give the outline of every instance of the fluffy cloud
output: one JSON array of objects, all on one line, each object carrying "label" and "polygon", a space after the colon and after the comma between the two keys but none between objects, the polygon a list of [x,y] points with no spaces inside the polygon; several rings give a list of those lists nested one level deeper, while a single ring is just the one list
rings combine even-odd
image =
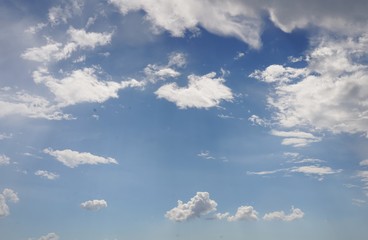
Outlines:
[{"label": "fluffy cloud", "polygon": [[57,25],[61,23],[67,23],[69,19],[70,19],[75,15],[80,14],[84,5],[82,0],[71,0],[67,1],[63,1],[61,5],[55,6],[50,8],[48,14],[48,18],[49,22],[53,25]]},{"label": "fluffy cloud", "polygon": [[258,212],[254,210],[252,206],[240,206],[234,216],[229,216],[228,215],[227,220],[231,222],[236,221],[253,220],[258,220]]},{"label": "fluffy cloud", "polygon": [[45,178],[49,180],[54,180],[60,177],[59,176],[58,174],[43,170],[39,170],[35,172],[35,175],[38,176]]},{"label": "fluffy cloud", "polygon": [[304,213],[301,209],[292,207],[292,212],[289,214],[288,215],[283,212],[285,211],[277,211],[265,214],[263,218],[263,219],[267,221],[276,220],[286,221],[288,222],[303,218],[304,214]]},{"label": "fluffy cloud", "polygon": [[9,165],[10,163],[10,158],[5,155],[1,154],[0,157],[0,166],[3,165]]},{"label": "fluffy cloud", "polygon": [[191,75],[188,78],[189,82],[187,87],[179,87],[176,83],[172,83],[164,85],[158,89],[155,93],[159,98],[163,98],[171,102],[175,103],[178,107],[182,109],[191,108],[206,108],[215,107],[219,105],[221,101],[232,101],[234,97],[233,96],[231,89],[224,85],[225,80],[222,78],[215,78],[216,74],[213,72],[206,75],[201,76]]},{"label": "fluffy cloud", "polygon": [[163,29],[170,32],[175,37],[183,37],[187,30],[194,32],[199,31],[198,27],[202,27],[212,33],[224,36],[233,36],[247,43],[253,47],[257,48],[261,45],[260,41],[261,23],[258,15],[252,9],[248,8],[245,2],[239,1],[231,1],[231,3],[224,1],[201,1],[189,0],[184,2],[179,0],[164,0],[154,3],[148,0],[110,0],[110,2],[118,7],[123,14],[127,14],[130,11],[144,10],[147,15],[146,19],[150,20],[156,31]]},{"label": "fluffy cloud", "polygon": [[28,48],[21,56],[24,60],[25,59],[33,61],[42,62],[58,61],[69,58],[73,52],[75,52],[78,48],[83,49],[93,49],[98,46],[106,45],[110,43],[112,35],[112,33],[103,32],[105,33],[88,32],[84,29],[76,29],[71,27],[67,30],[67,34],[69,37],[69,41],[65,44],[60,43],[47,38],[47,44],[43,46],[39,47]]},{"label": "fluffy cloud", "polygon": [[321,141],[321,138],[317,137],[310,133],[299,131],[281,131],[273,130],[272,129],[271,134],[272,135],[284,138],[282,142],[283,145],[290,145],[294,147],[302,147],[306,146],[311,143]]},{"label": "fluffy cloud", "polygon": [[184,53],[178,52],[174,52],[169,55],[168,63],[165,65],[150,64],[145,67],[144,72],[145,76],[145,80],[146,80],[153,83],[157,82],[159,80],[165,80],[169,78],[176,78],[178,77],[182,74],[175,69],[177,68],[181,68],[185,66],[186,64],[186,57]]},{"label": "fluffy cloud", "polygon": [[270,125],[269,121],[266,120],[256,115],[252,115],[247,119],[251,122],[252,122],[253,125],[257,125],[265,127]]},{"label": "fluffy cloud", "polygon": [[17,193],[10,189],[7,188],[3,190],[3,191],[0,195],[0,217],[5,217],[9,215],[10,214],[10,210],[8,204],[7,204],[8,202],[17,203],[19,200]]},{"label": "fluffy cloud", "polygon": [[80,207],[84,209],[89,210],[96,211],[107,207],[107,202],[104,200],[91,200],[84,202],[80,204]]},{"label": "fluffy cloud", "polygon": [[[42,236],[36,240],[59,240],[59,236],[57,234],[53,233],[48,233],[47,235],[43,236]],[[34,240],[32,237],[30,240]]]},{"label": "fluffy cloud", "polygon": [[364,160],[359,163],[361,167],[362,166],[368,166],[368,159],[367,159],[365,160]]},{"label": "fluffy cloud", "polygon": [[57,160],[64,164],[66,166],[72,168],[74,168],[80,165],[89,164],[89,165],[104,164],[118,164],[118,162],[114,159],[110,157],[105,157],[97,156],[87,152],[81,152],[73,151],[69,149],[61,150],[54,150],[50,148],[48,148],[43,150],[43,152],[52,156]]},{"label": "fluffy cloud", "polygon": [[4,91],[0,90],[0,118],[15,115],[19,115],[32,118],[42,118],[52,120],[71,119],[71,116],[62,112],[59,107],[55,105],[46,99],[40,96],[28,94],[27,92],[23,91],[12,92],[10,91]]},{"label": "fluffy cloud", "polygon": [[112,81],[105,81],[99,80],[96,74],[96,69],[90,68],[79,69],[72,72],[61,79],[57,79],[50,75],[46,68],[40,68],[32,74],[36,83],[46,85],[55,96],[57,102],[59,102],[60,106],[66,106],[84,102],[103,102],[111,98],[118,98],[118,91],[125,88],[132,87],[142,87],[144,84],[135,80],[123,81],[119,83]]},{"label": "fluffy cloud", "polygon": [[186,203],[183,203],[183,202],[179,200],[178,202],[178,206],[168,211],[165,215],[165,217],[173,221],[175,221],[179,222],[184,221],[195,218],[198,218],[211,212],[216,210],[217,204],[214,200],[211,200],[208,192],[197,192],[197,194],[193,197]]},{"label": "fluffy cloud", "polygon": [[250,73],[250,77],[256,78],[256,79],[270,83],[275,82],[281,83],[285,82],[289,82],[293,79],[301,77],[306,75],[306,69],[303,68],[299,69],[289,67],[285,67],[280,65],[271,65],[268,67],[263,71],[257,70],[251,74]]},{"label": "fluffy cloud", "polygon": [[[302,71],[307,74],[296,78],[289,76],[291,81],[282,81],[274,86],[274,92],[269,96],[268,101],[269,105],[275,110],[274,118],[282,127],[289,128],[301,127],[310,128],[317,130],[326,130],[336,133],[362,133],[368,136],[368,99],[368,86],[367,82],[368,66],[364,60],[367,56],[366,50],[368,47],[368,35],[362,35],[355,38],[345,38],[337,40],[327,36],[323,36],[313,41],[317,43],[307,55],[307,67],[300,69],[295,69],[292,71]],[[296,143],[294,139],[286,143]],[[266,75],[267,69],[260,75]],[[263,82],[268,79],[262,78]]]}]

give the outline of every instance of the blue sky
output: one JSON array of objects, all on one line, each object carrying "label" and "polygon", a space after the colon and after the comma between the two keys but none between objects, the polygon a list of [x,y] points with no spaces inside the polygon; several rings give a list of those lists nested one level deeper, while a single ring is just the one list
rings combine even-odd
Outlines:
[{"label": "blue sky", "polygon": [[250,0],[202,1],[161,0],[59,1],[25,1],[17,0],[0,3],[0,155],[0,239],[15,240],[41,240],[202,239],[302,239],[366,239],[368,215],[368,152],[367,147],[368,125],[368,64],[367,60],[368,34],[366,30],[368,5],[366,1],[254,1]]}]

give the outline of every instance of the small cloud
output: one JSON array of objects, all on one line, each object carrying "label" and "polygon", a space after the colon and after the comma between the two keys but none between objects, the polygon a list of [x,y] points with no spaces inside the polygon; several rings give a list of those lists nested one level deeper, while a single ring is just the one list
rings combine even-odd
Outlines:
[{"label": "small cloud", "polygon": [[251,220],[258,220],[258,212],[254,210],[255,209],[251,206],[240,206],[234,216],[228,216],[227,219],[230,222],[238,221]]},{"label": "small cloud", "polygon": [[0,155],[0,166],[9,165],[10,163],[10,158],[5,155],[1,154],[3,155]]},{"label": "small cloud", "polygon": [[360,207],[361,206],[365,205],[366,203],[367,205],[367,201],[366,200],[358,199],[352,199],[352,204]]},{"label": "small cloud", "polygon": [[0,133],[0,140],[2,140],[9,139],[13,137],[13,134]]},{"label": "small cloud", "polygon": [[8,204],[8,202],[17,203],[19,200],[17,193],[13,190],[11,189],[5,188],[1,194],[0,192],[0,217],[5,217],[9,215],[10,214],[10,210]]},{"label": "small cloud", "polygon": [[368,159],[362,161],[358,164],[361,166],[368,166]]},{"label": "small cloud", "polygon": [[91,200],[84,202],[80,204],[80,207],[86,210],[95,211],[102,209],[107,207],[107,202],[104,200]]},{"label": "small cloud", "polygon": [[225,80],[222,78],[216,78],[216,73],[213,72],[202,76],[192,75],[188,76],[188,86],[184,87],[179,87],[176,83],[172,83],[166,84],[160,87],[155,93],[159,99],[163,98],[167,100],[176,104],[180,109],[195,108],[205,108],[218,107],[221,101],[226,101],[231,102],[234,98],[233,94],[230,88],[224,85]]},{"label": "small cloud", "polygon": [[292,211],[289,215],[285,214],[284,211],[277,211],[265,214],[263,218],[263,220],[268,221],[275,220],[279,220],[288,222],[303,218],[304,214],[304,212],[298,208],[296,208],[292,207],[291,211]]},{"label": "small cloud", "polygon": [[105,157],[97,156],[87,152],[79,152],[68,149],[62,150],[54,150],[50,148],[48,148],[43,150],[43,152],[51,156],[52,156],[58,161],[62,163],[66,166],[72,168],[74,168],[80,165],[89,164],[87,165],[106,164],[118,164],[118,162],[114,159],[110,157]]},{"label": "small cloud", "polygon": [[235,55],[234,60],[238,60],[244,57],[245,57],[245,53],[243,52],[237,52],[236,57]]},{"label": "small cloud", "polygon": [[207,149],[206,151],[202,151],[198,154],[196,155],[199,157],[206,159],[215,159],[215,157],[211,156],[209,151]]},{"label": "small cloud", "polygon": [[270,65],[263,71],[257,70],[255,71],[251,74],[248,76],[258,80],[269,83],[281,83],[279,84],[287,83],[293,80],[293,79],[300,78],[307,75],[308,71],[304,68],[299,68],[285,67],[281,65]]},{"label": "small cloud", "polygon": [[[46,235],[42,236],[36,239],[39,240],[59,240],[60,237],[57,234],[53,233],[49,233]],[[28,240],[36,240],[35,238],[31,238]]]},{"label": "small cloud", "polygon": [[304,60],[303,57],[304,56],[297,57],[289,56],[288,59],[289,62],[294,63],[300,62]]},{"label": "small cloud", "polygon": [[282,141],[282,145],[290,145],[294,147],[304,147],[312,143],[321,141],[321,137],[317,137],[310,133],[299,131],[283,131],[273,130],[269,133],[274,136],[282,137],[284,138]]},{"label": "small cloud", "polygon": [[251,123],[252,121],[252,125],[258,125],[264,127],[266,127],[270,125],[270,122],[264,119],[263,119],[256,115],[253,115],[248,118],[248,119]]},{"label": "small cloud", "polygon": [[187,203],[183,203],[182,201],[178,200],[178,206],[166,212],[165,217],[173,221],[180,222],[189,220],[194,218],[198,218],[211,212],[216,211],[217,203],[213,200],[211,200],[208,192],[197,192],[195,196],[190,199]]},{"label": "small cloud", "polygon": [[49,180],[54,180],[60,177],[58,174],[43,170],[39,170],[35,172],[36,177],[37,176],[41,176],[39,177],[45,178]]}]

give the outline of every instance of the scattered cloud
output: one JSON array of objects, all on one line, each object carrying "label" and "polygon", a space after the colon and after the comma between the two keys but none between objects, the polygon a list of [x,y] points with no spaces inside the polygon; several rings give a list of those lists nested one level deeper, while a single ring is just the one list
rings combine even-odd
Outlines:
[{"label": "scattered cloud", "polygon": [[152,5],[150,1],[144,0],[110,0],[111,3],[119,8],[121,13],[125,15],[129,12],[143,10],[147,15],[146,19],[152,24],[154,31],[159,32],[163,30],[169,31],[173,37],[181,37],[185,36],[186,31],[199,32],[199,26],[210,32],[218,35],[235,37],[247,43],[254,48],[259,48],[261,44],[260,42],[261,22],[259,16],[243,2],[239,1],[234,1],[230,4],[227,2],[217,1],[210,4],[206,1],[200,1],[190,0],[183,2],[179,0],[164,0]]},{"label": "scattered cloud", "polygon": [[294,147],[304,147],[312,143],[321,141],[321,138],[317,137],[310,133],[299,131],[283,131],[273,130],[269,133],[272,135],[285,138],[282,140],[282,145],[290,145]]},{"label": "scattered cloud", "polygon": [[0,140],[9,139],[13,137],[13,134],[0,133]]},{"label": "scattered cloud", "polygon": [[368,171],[364,170],[365,171],[358,171],[357,173],[357,177],[360,178],[361,181],[363,185],[362,188],[364,194],[368,197]]},{"label": "scattered cloud", "polygon": [[263,71],[257,70],[255,71],[251,74],[248,76],[268,83],[278,82],[276,83],[286,83],[298,78],[305,76],[307,74],[306,69],[302,68],[303,69],[298,69],[289,67],[285,67],[281,65],[270,65]]},{"label": "scattered cloud", "polygon": [[41,176],[39,177],[45,178],[49,180],[54,180],[60,177],[58,174],[44,170],[39,170],[35,172],[36,177],[37,176]]},{"label": "scattered cloud", "polygon": [[29,48],[20,56],[24,59],[39,62],[47,63],[47,62],[64,60],[70,57],[78,48],[83,49],[93,49],[98,46],[106,45],[110,43],[113,33],[104,32],[102,33],[92,32],[88,32],[84,29],[77,29],[70,27],[66,32],[69,38],[68,42],[64,44],[55,41],[50,38],[47,38],[47,44],[40,47],[35,47]]},{"label": "scattered cloud", "polygon": [[1,154],[0,157],[0,166],[9,165],[10,163],[10,158],[7,156],[3,154]]},{"label": "scattered cloud", "polygon": [[222,78],[215,78],[217,74],[213,72],[206,75],[200,76],[195,75],[191,75],[187,78],[189,82],[187,87],[179,87],[176,83],[172,83],[166,84],[160,87],[155,93],[158,98],[163,98],[167,100],[176,104],[180,109],[193,108],[208,108],[215,107],[219,105],[221,101],[232,101],[234,97],[233,96],[231,89],[224,85],[225,80]]},{"label": "scattered cloud", "polygon": [[178,206],[166,212],[165,217],[173,221],[180,222],[188,220],[195,218],[198,218],[211,212],[216,211],[217,203],[213,200],[211,200],[208,192],[197,192],[195,196],[190,199],[187,203],[183,203],[182,201],[178,200]]},{"label": "scattered cloud", "polygon": [[68,74],[63,79],[57,79],[50,75],[46,68],[40,68],[33,72],[33,78],[36,83],[43,84],[48,87],[51,92],[55,95],[56,100],[61,107],[72,105],[85,102],[96,102],[101,103],[111,98],[118,98],[118,91],[130,87],[142,87],[144,84],[133,79],[126,81],[119,82],[99,80],[95,68],[86,68],[75,70]]},{"label": "scattered cloud", "polygon": [[53,25],[57,25],[63,23],[67,23],[69,19],[70,19],[74,16],[80,14],[83,8],[84,4],[82,0],[71,0],[67,1],[63,1],[61,5],[55,6],[50,8],[48,14],[48,21]]},{"label": "scattered cloud", "polygon": [[86,210],[95,211],[102,209],[107,207],[107,202],[104,200],[91,200],[84,202],[80,204],[80,207]]},{"label": "scattered cloud", "polygon": [[118,164],[118,162],[114,159],[110,157],[105,157],[97,156],[87,152],[81,152],[73,151],[69,149],[61,150],[54,150],[50,148],[48,148],[43,150],[43,152],[51,156],[52,156],[58,161],[62,163],[66,166],[72,168],[78,167],[80,165],[89,164],[87,165],[108,164]]},{"label": "scattered cloud", "polygon": [[234,60],[238,60],[244,57],[245,57],[245,53],[243,52],[237,52],[236,57],[235,55]]},{"label": "scattered cloud", "polygon": [[258,125],[264,127],[271,125],[269,124],[271,123],[267,120],[263,119],[260,117],[256,115],[253,115],[248,118],[248,119],[251,123],[252,121],[252,125]]},{"label": "scattered cloud", "polygon": [[285,214],[284,211],[277,211],[265,214],[263,218],[265,221],[278,220],[284,221],[288,222],[303,218],[304,214],[304,213],[301,209],[292,207],[291,211],[292,211],[289,215]]},{"label": "scattered cloud", "polygon": [[284,172],[288,170],[289,169],[275,169],[277,170],[265,171],[261,171],[255,172],[247,171],[247,175],[270,175],[280,172]]},{"label": "scattered cloud", "polygon": [[207,150],[206,151],[202,151],[198,154],[196,155],[199,157],[210,160],[213,159],[215,159],[215,157],[211,156],[210,152]]},{"label": "scattered cloud", "polygon": [[[60,238],[57,234],[53,233],[49,233],[46,235],[42,236],[38,238],[36,239],[38,240],[59,240]],[[28,239],[31,240],[37,240],[33,238],[32,238]]]},{"label": "scattered cloud", "polygon": [[19,200],[17,193],[13,190],[11,189],[5,188],[1,194],[0,195],[0,217],[5,217],[9,215],[10,214],[10,210],[8,204],[8,202],[17,203]]},{"label": "scattered cloud", "polygon": [[65,119],[67,120],[72,119],[71,115],[63,113],[60,108],[46,99],[40,96],[30,94],[24,91],[11,92],[7,91],[0,91],[0,109],[3,109],[0,113],[0,118],[9,116],[18,115],[31,118],[41,118],[51,120],[60,120]]},{"label": "scattered cloud", "polygon": [[252,206],[240,206],[234,216],[228,216],[227,219],[230,222],[238,221],[251,220],[258,220],[258,212],[254,210]]},{"label": "scattered cloud", "polygon": [[358,199],[352,199],[352,204],[360,207],[361,206],[368,204],[367,203],[367,201],[366,200]]},{"label": "scattered cloud", "polygon": [[[269,96],[267,100],[270,107],[274,110],[274,118],[279,125],[285,128],[296,128],[301,127],[313,130],[325,130],[335,133],[351,133],[349,134],[362,133],[368,136],[368,125],[366,120],[368,117],[367,103],[368,95],[368,90],[366,82],[366,77],[368,73],[368,66],[364,60],[367,56],[368,36],[364,34],[354,38],[349,37],[339,38],[338,39],[324,35],[313,40],[314,43],[312,49],[307,53],[306,58],[307,66],[303,68],[287,68],[277,65],[271,65],[263,71],[259,71],[253,76],[267,82],[271,82],[275,79],[277,79],[277,84],[273,86],[274,90]],[[288,139],[283,144],[304,145],[303,141],[299,139]],[[277,78],[268,73],[270,68],[274,68],[279,69],[277,76],[282,76],[282,78]]]},{"label": "scattered cloud", "polygon": [[368,166],[368,159],[364,160],[363,160],[358,164],[361,166]]}]

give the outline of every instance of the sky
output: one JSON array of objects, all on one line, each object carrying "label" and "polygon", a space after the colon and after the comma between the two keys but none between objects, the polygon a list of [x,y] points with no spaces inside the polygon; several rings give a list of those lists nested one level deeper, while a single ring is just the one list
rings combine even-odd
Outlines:
[{"label": "sky", "polygon": [[0,3],[0,173],[0,239],[12,240],[121,240],[125,239],[158,240],[188,239],[197,240],[233,240],[306,239],[326,240],[367,239],[368,205],[368,40],[368,2],[364,0],[294,0],[258,0],[158,0],[59,0],[5,0]]}]

